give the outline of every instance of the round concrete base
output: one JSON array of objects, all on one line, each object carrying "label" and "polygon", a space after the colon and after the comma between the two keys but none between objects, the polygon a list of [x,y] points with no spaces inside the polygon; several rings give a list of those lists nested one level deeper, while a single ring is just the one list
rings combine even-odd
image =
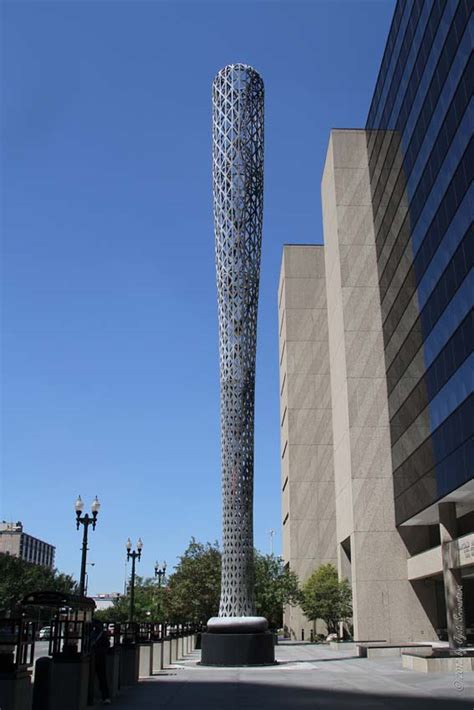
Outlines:
[{"label": "round concrete base", "polygon": [[258,633],[202,633],[201,665],[212,666],[259,666],[275,664],[273,634],[269,632],[262,632]]}]

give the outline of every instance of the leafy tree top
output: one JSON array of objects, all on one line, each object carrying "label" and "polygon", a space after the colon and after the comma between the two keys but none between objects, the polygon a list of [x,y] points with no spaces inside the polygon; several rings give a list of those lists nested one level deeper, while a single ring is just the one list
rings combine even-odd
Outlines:
[{"label": "leafy tree top", "polygon": [[321,619],[326,623],[329,633],[337,633],[337,624],[350,618],[352,614],[351,588],[347,579],[339,580],[337,571],[334,565],[328,563],[315,570],[302,587],[302,600],[301,605],[304,613],[308,619],[314,621]]},{"label": "leafy tree top", "polygon": [[24,561],[20,558],[0,552],[0,615],[12,615],[19,611],[19,605],[24,596],[33,592],[42,591],[57,591],[65,593],[77,593],[77,584],[72,576],[61,573],[54,569]]}]

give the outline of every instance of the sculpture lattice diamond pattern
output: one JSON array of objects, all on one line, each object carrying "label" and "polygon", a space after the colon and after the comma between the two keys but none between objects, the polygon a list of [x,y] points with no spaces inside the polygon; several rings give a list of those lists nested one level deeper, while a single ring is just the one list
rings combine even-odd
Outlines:
[{"label": "sculpture lattice diamond pattern", "polygon": [[221,444],[223,511],[222,583],[219,616],[252,616],[255,612],[253,562],[253,493],[254,405],[257,315],[262,230],[263,198],[264,87],[262,79],[253,68],[242,64],[225,66],[216,76],[213,83],[213,188],[219,328],[221,407]]}]

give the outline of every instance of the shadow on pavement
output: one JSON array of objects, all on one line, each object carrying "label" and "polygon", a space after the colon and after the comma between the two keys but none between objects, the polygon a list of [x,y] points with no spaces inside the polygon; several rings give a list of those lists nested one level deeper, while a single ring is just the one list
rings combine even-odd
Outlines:
[{"label": "shadow on pavement", "polygon": [[346,656],[330,658],[309,658],[292,660],[278,661],[277,665],[283,667],[287,665],[291,665],[301,663],[307,663],[316,664],[329,662],[336,661],[359,660],[367,660],[356,655],[354,656]]},{"label": "shadow on pavement", "polygon": [[[186,679],[171,682],[143,681],[137,686],[126,690],[122,696],[114,701],[115,706],[124,710],[135,710],[156,708],[162,710],[298,710],[304,709],[319,710],[387,710],[473,710],[473,700],[457,698],[451,695],[453,689],[447,686],[446,691],[451,697],[444,698],[411,694],[409,686],[404,687],[404,694],[397,695],[338,689],[301,688],[301,676],[293,682],[280,681],[270,684],[240,681],[201,681]],[[441,695],[444,689],[440,688],[437,694]]]}]

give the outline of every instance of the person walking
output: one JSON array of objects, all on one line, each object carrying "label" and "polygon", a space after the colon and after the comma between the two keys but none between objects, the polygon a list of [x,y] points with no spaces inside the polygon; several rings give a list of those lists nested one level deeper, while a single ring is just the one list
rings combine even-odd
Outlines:
[{"label": "person walking", "polygon": [[108,632],[102,622],[93,619],[91,633],[91,650],[95,672],[92,676],[91,682],[93,687],[96,674],[104,706],[111,704],[110,694],[107,676],[107,652],[110,647],[110,642]]}]

